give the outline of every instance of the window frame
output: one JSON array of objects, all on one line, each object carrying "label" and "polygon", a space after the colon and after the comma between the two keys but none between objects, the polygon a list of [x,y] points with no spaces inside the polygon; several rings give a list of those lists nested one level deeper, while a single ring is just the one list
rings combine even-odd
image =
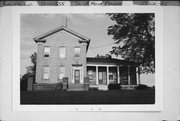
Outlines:
[{"label": "window frame", "polygon": [[[81,49],[81,47],[79,46],[75,46],[74,49],[74,57],[80,57]],[[76,53],[76,49],[79,49],[78,54]]]},{"label": "window frame", "polygon": [[90,80],[93,80],[93,70],[89,70],[88,72],[88,76]]},{"label": "window frame", "polygon": [[[43,57],[46,58],[50,58],[50,53],[51,49],[50,46],[44,46]],[[49,48],[49,52],[44,51],[46,50],[44,49]],[[48,57],[45,56],[48,55]]]},{"label": "window frame", "polygon": [[[59,46],[59,58],[61,59],[66,58],[66,47],[64,46]],[[61,52],[64,52],[63,55],[64,53],[64,56],[60,56],[62,55]],[[64,48],[64,51],[61,51],[61,48]]]},{"label": "window frame", "polygon": [[[62,78],[65,77],[66,73],[66,69],[65,66],[59,66],[59,70],[58,79],[64,79]],[[62,72],[61,69],[62,68],[64,68],[64,72],[63,70],[64,73],[60,73]],[[61,76],[62,74],[63,76],[64,77],[60,78]]]},{"label": "window frame", "polygon": [[[50,74],[50,67],[48,66],[43,66],[43,80],[49,80]],[[48,72],[47,73],[45,68],[48,68]],[[45,78],[45,75],[48,75],[48,78]]]}]

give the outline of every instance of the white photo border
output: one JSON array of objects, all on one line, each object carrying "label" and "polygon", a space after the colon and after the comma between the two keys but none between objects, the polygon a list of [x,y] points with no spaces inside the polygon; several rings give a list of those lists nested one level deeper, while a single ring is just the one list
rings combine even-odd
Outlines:
[{"label": "white photo border", "polygon": [[[66,6],[62,6],[60,7],[56,6],[50,7],[52,6],[46,6],[48,7],[40,6],[30,7],[28,6],[24,7],[20,6],[22,7],[13,7],[13,38],[12,42],[13,52],[13,59],[12,66],[13,68],[12,73],[13,71],[12,80],[12,111],[162,111],[163,105],[163,7],[153,6],[118,6]],[[109,104],[96,105],[90,104],[92,105],[21,105],[20,102],[20,76],[20,22],[20,14],[39,14],[43,13],[53,14],[58,13],[155,13],[155,61],[156,59],[155,64],[156,65],[155,72],[155,104],[125,104],[107,105]]]}]

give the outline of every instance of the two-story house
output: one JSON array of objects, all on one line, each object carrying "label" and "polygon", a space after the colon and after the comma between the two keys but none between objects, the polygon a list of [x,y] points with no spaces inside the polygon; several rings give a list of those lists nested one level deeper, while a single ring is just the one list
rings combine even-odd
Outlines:
[{"label": "two-story house", "polygon": [[135,63],[117,59],[97,58],[87,58],[86,53],[87,55],[88,48],[91,40],[88,38],[64,26],[59,27],[54,29],[46,33],[32,39],[37,43],[37,55],[36,78],[36,83],[39,84],[45,84],[43,83],[49,84],[62,82],[63,76],[68,78],[69,89],[73,85],[77,85],[84,84],[84,77],[89,77],[90,81],[90,86],[94,86],[100,88],[107,89],[107,85],[110,83],[120,83],[123,85],[137,85],[139,82],[139,74],[137,73],[138,65]]}]

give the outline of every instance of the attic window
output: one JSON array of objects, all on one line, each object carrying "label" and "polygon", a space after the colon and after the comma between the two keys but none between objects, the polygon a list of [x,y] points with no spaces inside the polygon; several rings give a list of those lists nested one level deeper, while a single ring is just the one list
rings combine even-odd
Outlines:
[{"label": "attic window", "polygon": [[46,47],[48,46],[44,47],[44,57],[48,58],[49,56],[50,58],[50,47]]}]

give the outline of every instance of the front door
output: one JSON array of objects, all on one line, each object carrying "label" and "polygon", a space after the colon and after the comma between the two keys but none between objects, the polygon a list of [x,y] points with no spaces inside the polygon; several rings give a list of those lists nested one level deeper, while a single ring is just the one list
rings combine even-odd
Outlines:
[{"label": "front door", "polygon": [[75,71],[74,69],[74,76],[75,84],[79,84],[80,82],[80,70],[76,69]]}]

